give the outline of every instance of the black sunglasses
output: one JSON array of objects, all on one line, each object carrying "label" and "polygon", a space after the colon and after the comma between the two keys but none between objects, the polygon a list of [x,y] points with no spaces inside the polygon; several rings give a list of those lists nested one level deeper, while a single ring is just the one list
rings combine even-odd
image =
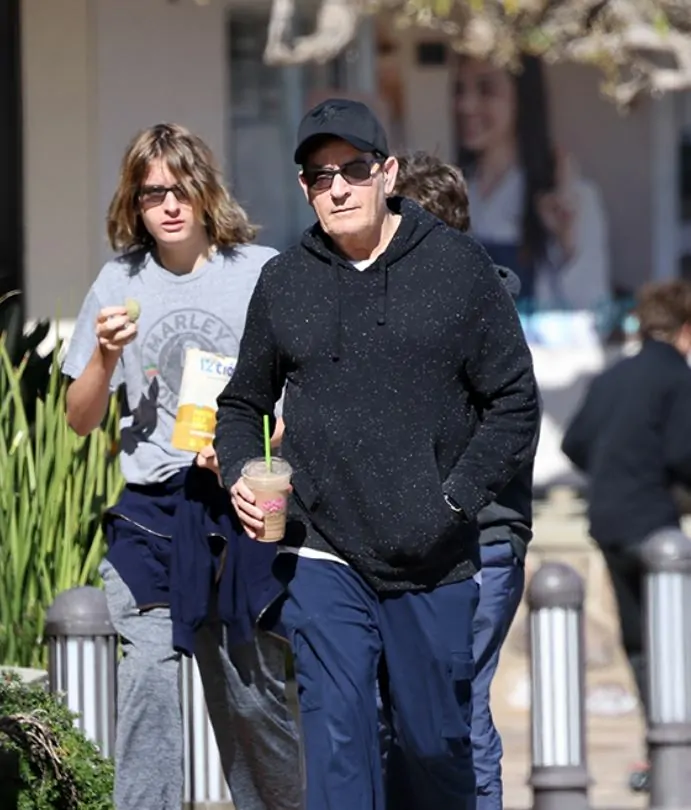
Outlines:
[{"label": "black sunglasses", "polygon": [[354,185],[364,185],[371,179],[374,166],[381,165],[385,162],[383,158],[357,158],[342,165],[334,168],[316,167],[304,167],[303,176],[308,187],[317,191],[323,191],[331,188],[334,178],[339,174],[348,183]]},{"label": "black sunglasses", "polygon": [[189,202],[189,196],[181,186],[176,184],[176,185],[168,187],[160,185],[154,185],[142,186],[138,194],[138,198],[141,205],[150,207],[161,205],[164,201],[168,193],[172,192],[176,199],[180,203],[185,203]]}]

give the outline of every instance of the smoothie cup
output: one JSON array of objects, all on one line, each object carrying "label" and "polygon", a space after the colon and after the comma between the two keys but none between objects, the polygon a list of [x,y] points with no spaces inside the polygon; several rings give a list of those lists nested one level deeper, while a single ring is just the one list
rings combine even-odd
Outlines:
[{"label": "smoothie cup", "polygon": [[254,495],[256,499],[256,504],[262,511],[264,515],[264,533],[256,539],[265,542],[277,542],[284,538],[286,526],[287,503],[292,473],[292,469],[289,463],[282,458],[274,457],[271,461],[270,470],[264,458],[258,458],[248,461],[244,466],[241,473],[244,482]]}]

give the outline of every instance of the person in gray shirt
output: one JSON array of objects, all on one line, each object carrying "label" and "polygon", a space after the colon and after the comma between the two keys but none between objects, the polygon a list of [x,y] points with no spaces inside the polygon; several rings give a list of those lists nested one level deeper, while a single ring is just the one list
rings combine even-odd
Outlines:
[{"label": "person in gray shirt", "polygon": [[[101,570],[112,621],[124,644],[118,676],[118,720],[115,759],[115,805],[118,810],[180,810],[183,791],[183,722],[179,690],[181,649],[197,659],[226,777],[237,810],[299,810],[301,800],[298,733],[285,701],[285,646],[243,615],[221,634],[224,602],[256,605],[259,614],[272,596],[272,546],[258,556],[254,542],[242,567],[236,567],[230,594],[222,590],[230,558],[242,552],[243,534],[232,530],[230,499],[215,477],[215,457],[210,446],[196,453],[174,447],[172,441],[186,351],[191,347],[225,355],[231,368],[238,354],[248,303],[263,265],[276,251],[252,244],[255,232],[242,208],[226,192],[208,146],[178,125],[160,124],[141,132],[127,149],[107,219],[110,245],[122,255],[105,264],[83,302],[62,370],[72,380],[67,393],[67,422],[82,436],[102,423],[111,393],[117,392],[122,402],[120,460],[126,485],[120,500],[107,511],[106,522],[109,549]],[[196,617],[186,634],[176,627],[175,599]],[[214,526],[196,524],[198,505],[213,502]],[[174,562],[179,556],[186,570],[173,577]],[[223,534],[227,548],[209,548]],[[250,592],[255,579],[264,590]]]}]

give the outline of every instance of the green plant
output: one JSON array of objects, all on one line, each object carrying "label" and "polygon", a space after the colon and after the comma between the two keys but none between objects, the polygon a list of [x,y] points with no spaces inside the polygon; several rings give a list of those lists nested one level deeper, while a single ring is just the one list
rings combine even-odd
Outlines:
[{"label": "green plant", "polygon": [[0,676],[0,797],[3,810],[112,810],[113,766],[74,724],[74,716],[60,700],[39,685],[25,685],[15,676]]},{"label": "green plant", "polygon": [[43,666],[46,652],[41,644],[45,611],[60,591],[76,586],[98,583],[97,567],[104,553],[104,540],[101,524],[102,510],[116,499],[122,485],[116,451],[117,403],[112,402],[105,425],[85,438],[77,436],[67,425],[65,417],[66,384],[60,372],[57,346],[51,357],[50,377],[44,397],[34,399],[35,417],[32,428],[24,402],[23,378],[28,366],[26,357],[16,369],[0,336],[0,520],[0,662],[8,665]]}]

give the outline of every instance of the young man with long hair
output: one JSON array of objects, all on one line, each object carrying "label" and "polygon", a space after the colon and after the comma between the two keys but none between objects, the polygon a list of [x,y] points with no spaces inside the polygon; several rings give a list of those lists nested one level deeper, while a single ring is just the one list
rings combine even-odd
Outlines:
[{"label": "young man with long hair", "polygon": [[180,698],[180,655],[194,655],[198,663],[225,772],[237,810],[296,810],[301,806],[297,736],[284,696],[284,646],[259,621],[280,590],[270,571],[274,555],[269,546],[258,546],[242,533],[216,476],[213,449],[207,446],[199,454],[174,448],[172,438],[186,350],[193,347],[236,359],[248,304],[262,266],[276,251],[252,244],[256,232],[243,210],[224,188],[211,151],[202,140],[176,124],[158,124],[138,134],[126,151],[106,224],[110,243],[119,256],[105,264],[84,301],[62,369],[72,380],[67,395],[67,421],[82,436],[101,424],[111,394],[118,393],[122,405],[120,459],[126,486],[118,502],[105,515],[109,550],[101,568],[112,623],[121,637],[123,654],[118,673],[118,718],[115,757],[115,803],[117,810],[180,810],[183,785],[183,728]]}]

